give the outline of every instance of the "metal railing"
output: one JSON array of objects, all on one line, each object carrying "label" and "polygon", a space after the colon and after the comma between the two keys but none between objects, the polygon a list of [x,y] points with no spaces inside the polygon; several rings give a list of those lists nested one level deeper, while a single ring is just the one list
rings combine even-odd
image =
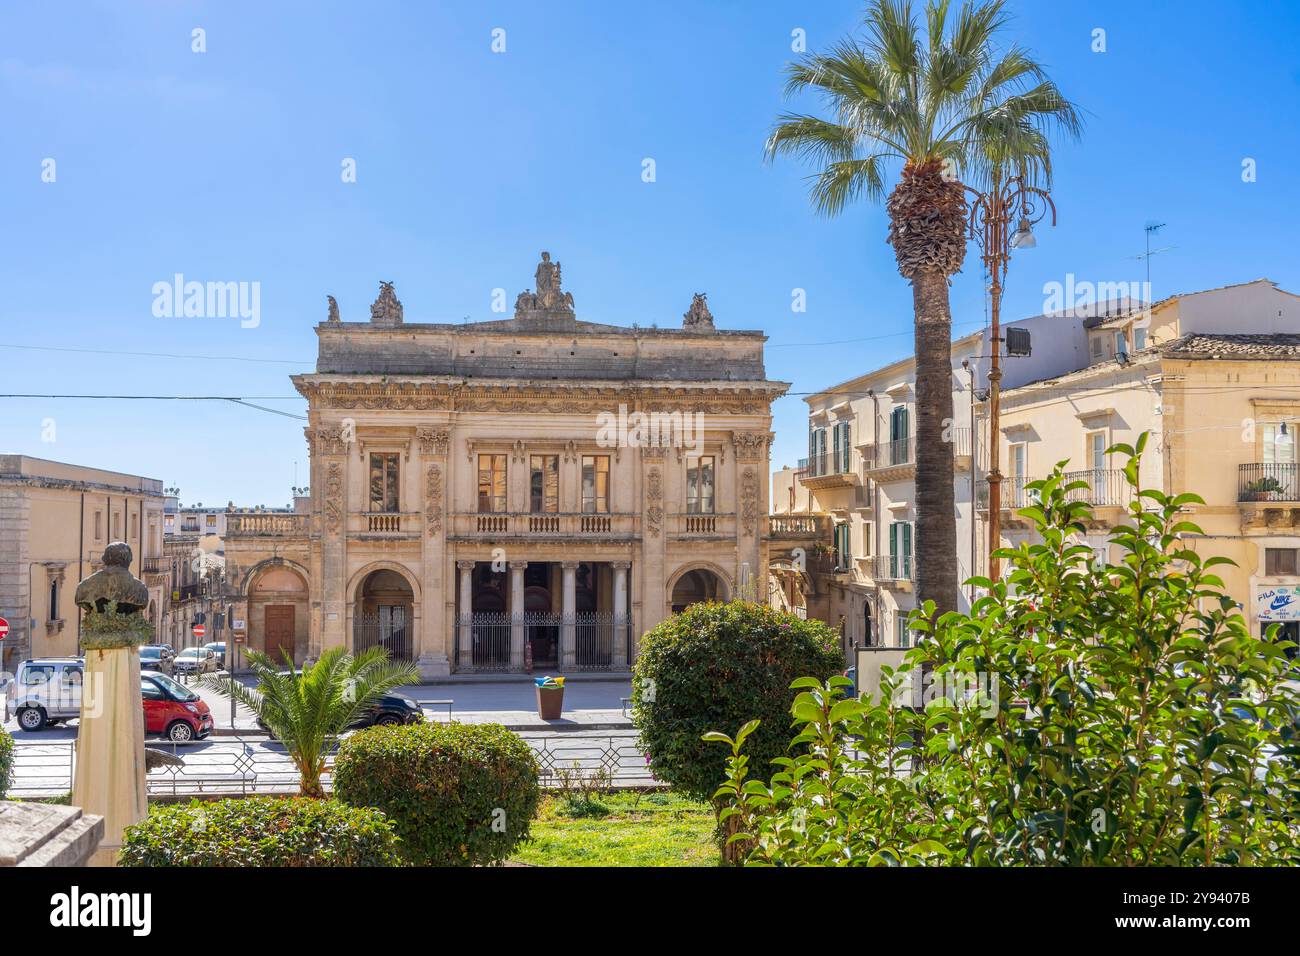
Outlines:
[{"label": "metal railing", "polygon": [[[1037,501],[1036,491],[1025,486],[1034,479],[1026,477],[1003,477],[1000,483],[1000,505],[1002,510],[1015,510],[1027,507]],[[976,485],[976,509],[986,512],[989,508],[989,482],[982,478]]]},{"label": "metal railing", "polygon": [[[148,739],[145,746],[181,757],[182,765],[158,767],[146,775],[146,792],[151,797],[286,795],[298,793],[301,776],[282,744],[261,736],[221,737],[184,742]],[[613,787],[644,787],[658,784],[650,774],[634,730],[597,733],[519,731],[519,736],[530,746],[538,761],[543,788],[563,787],[565,775],[604,772]],[[75,769],[76,740],[15,746],[14,779],[8,798],[37,799],[67,795],[71,792]],[[327,793],[333,790],[334,751],[328,753],[322,783]]]},{"label": "metal railing", "polygon": [[[630,664],[633,652],[631,624],[629,617],[601,611],[582,611],[573,615],[573,664],[565,665],[563,644],[566,620],[562,614],[551,612],[529,612],[515,616],[507,612],[475,612],[469,615],[458,615],[455,644],[455,653],[458,670],[469,672],[501,672],[516,669],[511,654],[512,633],[517,626],[521,630],[524,646],[531,649],[534,668],[560,668],[576,670],[606,670]],[[623,628],[625,652],[621,660],[614,660],[615,637],[618,628]]]},{"label": "metal railing", "polygon": [[1107,469],[1088,470],[1068,472],[1063,475],[1062,485],[1082,481],[1088,486],[1071,490],[1066,493],[1067,501],[1085,501],[1096,507],[1126,506],[1132,499],[1133,490],[1121,470]]},{"label": "metal railing", "polygon": [[508,671],[510,667],[511,615],[504,612],[476,612],[468,615],[464,614],[458,615],[455,642],[455,651],[458,670],[481,672]]},{"label": "metal railing", "polygon": [[799,460],[798,469],[801,473],[801,477],[820,477],[832,475],[847,474],[852,473],[851,454],[844,452],[832,452],[823,453]]},{"label": "metal railing", "polygon": [[872,567],[872,578],[878,581],[913,581],[915,577],[915,566],[914,555],[909,552],[884,554],[873,556],[871,563]]},{"label": "metal railing", "polygon": [[405,622],[394,626],[391,620],[383,621],[377,612],[363,612],[355,615],[353,625],[353,647],[355,652],[359,653],[374,647],[381,647],[387,650],[391,660],[408,662],[414,660],[410,631]]},{"label": "metal railing", "polygon": [[865,468],[869,470],[888,468],[912,464],[915,462],[915,442],[913,436],[877,443],[865,446],[862,453]]},{"label": "metal railing", "polygon": [[1239,465],[1238,502],[1265,502],[1269,501],[1290,502],[1300,501],[1300,467],[1295,463],[1248,463]]}]

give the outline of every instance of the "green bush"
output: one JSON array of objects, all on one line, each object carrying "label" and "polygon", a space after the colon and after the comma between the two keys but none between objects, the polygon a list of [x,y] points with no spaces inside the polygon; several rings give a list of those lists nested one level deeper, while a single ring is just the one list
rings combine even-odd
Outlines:
[{"label": "green bush", "polygon": [[14,743],[12,737],[4,730],[0,728],[0,799],[4,799],[12,780],[12,776],[14,757]]},{"label": "green bush", "polygon": [[526,839],[539,802],[539,768],[531,749],[522,739],[498,724],[463,724],[451,723],[369,728],[343,740],[335,760],[334,788],[339,799],[358,807],[377,807],[392,818],[402,839],[401,851],[410,862],[419,865],[484,865],[503,861]]},{"label": "green bush", "polygon": [[985,592],[968,614],[945,613],[932,628],[922,612],[909,621],[923,636],[905,664],[913,681],[930,667],[934,682],[899,696],[904,672],[887,674],[881,699],[844,700],[838,684],[802,679],[792,712],[801,729],[796,748],[769,782],[747,779],[745,728],[733,742],[724,814],[752,864],[1153,865],[1295,865],[1300,863],[1300,713],[1294,643],[1279,639],[1275,629],[1256,639],[1213,568],[1229,561],[1196,553],[1202,531],[1184,516],[1201,498],[1137,488],[1144,434],[1135,448],[1118,444],[1111,452],[1129,457],[1124,472],[1134,493],[1126,524],[1113,529],[1109,541],[1123,553],[1118,564],[1098,564],[1083,539],[1092,520],[1090,505],[1074,500],[1087,486],[1063,479],[1063,461],[1048,479],[1030,483],[1040,501],[1018,513],[1035,524],[1040,542],[1001,552],[1010,566],[1005,581],[975,580]]},{"label": "green bush", "polygon": [[644,635],[634,670],[632,712],[653,776],[696,800],[711,801],[726,772],[726,756],[722,749],[702,740],[704,733],[721,729],[734,734],[745,721],[758,716],[763,723],[749,739],[748,752],[753,763],[765,772],[771,760],[785,755],[794,735],[788,713],[795,696],[789,685],[799,676],[814,675],[824,680],[844,668],[838,635],[823,622],[802,619],[754,603],[697,604],[662,622]]},{"label": "green bush", "polygon": [[186,805],[153,805],[147,818],[125,830],[119,865],[140,867],[171,866],[311,867],[395,866],[401,864],[394,824],[380,811],[344,805],[336,801],[299,798],[249,798],[191,802]]}]

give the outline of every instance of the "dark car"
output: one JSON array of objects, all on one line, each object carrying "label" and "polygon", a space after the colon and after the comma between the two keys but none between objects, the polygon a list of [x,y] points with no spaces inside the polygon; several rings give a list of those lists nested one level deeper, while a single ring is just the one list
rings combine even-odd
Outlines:
[{"label": "dark car", "polygon": [[161,645],[144,645],[139,648],[141,671],[151,671],[161,673],[170,676],[173,671],[172,655]]},{"label": "dark car", "polygon": [[[393,693],[382,696],[362,711],[358,718],[350,724],[348,729],[359,729],[374,726],[388,726],[420,723],[424,721],[423,711],[419,703],[413,699],[401,694]],[[264,732],[271,733],[270,729],[260,719],[257,724]]]}]

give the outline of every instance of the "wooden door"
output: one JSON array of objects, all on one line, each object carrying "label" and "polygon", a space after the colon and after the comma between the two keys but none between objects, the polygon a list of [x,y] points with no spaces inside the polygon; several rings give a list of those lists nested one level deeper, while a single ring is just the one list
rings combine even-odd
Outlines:
[{"label": "wooden door", "polygon": [[264,640],[265,652],[278,664],[294,660],[295,607],[291,605],[267,605],[265,609]]}]

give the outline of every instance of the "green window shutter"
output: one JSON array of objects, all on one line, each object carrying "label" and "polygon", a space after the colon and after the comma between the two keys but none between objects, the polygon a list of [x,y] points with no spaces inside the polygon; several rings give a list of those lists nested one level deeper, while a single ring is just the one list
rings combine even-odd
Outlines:
[{"label": "green window shutter", "polygon": [[912,548],[912,525],[909,523],[903,523],[902,528],[903,545],[902,552],[902,557],[903,565],[901,569],[902,576],[910,580],[911,574]]}]

